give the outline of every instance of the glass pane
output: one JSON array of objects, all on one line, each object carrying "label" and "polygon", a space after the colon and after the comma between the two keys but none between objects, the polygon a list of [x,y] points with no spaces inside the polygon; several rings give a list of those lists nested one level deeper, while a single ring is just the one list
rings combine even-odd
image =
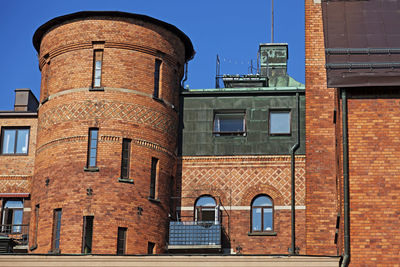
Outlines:
[{"label": "glass pane", "polygon": [[270,133],[273,134],[286,134],[290,133],[290,112],[288,111],[282,111],[278,112],[270,112]]},{"label": "glass pane", "polygon": [[23,202],[19,200],[8,200],[5,205],[4,208],[23,208]]},{"label": "glass pane", "polygon": [[12,154],[14,153],[15,139],[16,130],[4,130],[3,135],[3,144],[2,153],[5,154]]},{"label": "glass pane", "polygon": [[255,206],[272,206],[272,201],[269,197],[265,196],[260,196],[258,197],[254,200],[254,201],[252,205]]},{"label": "glass pane", "polygon": [[95,167],[96,165],[96,159],[92,157],[92,158],[89,159],[89,167]]},{"label": "glass pane", "polygon": [[97,70],[101,69],[101,63],[103,62],[99,61],[96,61],[95,64],[95,69]]},{"label": "glass pane", "polygon": [[264,231],[272,231],[273,229],[273,216],[272,209],[270,208],[264,208],[263,212],[264,212],[263,216],[264,222]]},{"label": "glass pane", "polygon": [[21,227],[20,225],[22,224],[23,210],[21,209],[15,209],[13,213],[13,220],[12,224],[17,225],[12,227],[13,228],[12,231],[15,232],[21,232]]},{"label": "glass pane", "polygon": [[17,149],[16,153],[22,153],[26,154],[28,152],[28,148],[29,130],[27,129],[23,129],[25,130],[18,130],[17,139]]},{"label": "glass pane", "polygon": [[97,139],[92,139],[90,145],[90,147],[95,149],[97,146]]},{"label": "glass pane", "polygon": [[196,205],[197,206],[207,206],[212,207],[216,206],[216,204],[215,200],[211,197],[207,196],[202,196],[204,197],[201,197],[197,200]]},{"label": "glass pane", "polygon": [[216,114],[215,117],[214,131],[217,132],[244,132],[244,114]]},{"label": "glass pane", "polygon": [[100,87],[100,78],[96,79],[94,81],[94,86],[96,87]]},{"label": "glass pane", "polygon": [[96,129],[94,129],[90,131],[91,133],[91,139],[97,139],[98,135],[98,130]]},{"label": "glass pane", "polygon": [[262,230],[261,225],[261,208],[253,208],[252,211],[252,230],[255,231],[260,231]]}]

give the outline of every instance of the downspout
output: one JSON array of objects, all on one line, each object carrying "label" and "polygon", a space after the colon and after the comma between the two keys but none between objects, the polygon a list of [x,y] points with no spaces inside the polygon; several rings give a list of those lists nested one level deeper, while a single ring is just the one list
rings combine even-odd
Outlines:
[{"label": "downspout", "polygon": [[296,92],[296,102],[297,128],[297,141],[290,150],[291,158],[291,247],[289,251],[292,255],[298,254],[298,252],[296,248],[295,225],[295,153],[300,146],[300,105],[299,92]]},{"label": "downspout", "polygon": [[184,86],[185,81],[187,80],[188,66],[188,62],[186,62],[184,66],[185,70],[184,73],[185,71],[184,78],[182,81],[181,85],[183,89],[185,89]]},{"label": "downspout", "polygon": [[349,171],[348,148],[348,127],[347,100],[346,89],[342,88],[341,92],[342,100],[342,131],[343,153],[343,187],[344,193],[343,191],[344,197],[344,246],[345,248],[343,260],[341,266],[346,267],[349,265],[350,261],[350,218],[349,195]]}]

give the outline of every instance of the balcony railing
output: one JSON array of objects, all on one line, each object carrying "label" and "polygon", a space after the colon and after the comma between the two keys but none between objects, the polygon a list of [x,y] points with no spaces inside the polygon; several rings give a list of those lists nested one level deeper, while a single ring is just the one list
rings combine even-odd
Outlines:
[{"label": "balcony railing", "polygon": [[29,228],[29,224],[1,224],[0,227],[0,235],[7,236],[14,239],[14,240],[17,244],[17,246],[27,246],[28,244]]},{"label": "balcony railing", "polygon": [[184,222],[170,222],[169,233],[169,242],[168,249],[221,249],[221,225],[212,221],[190,222]]}]

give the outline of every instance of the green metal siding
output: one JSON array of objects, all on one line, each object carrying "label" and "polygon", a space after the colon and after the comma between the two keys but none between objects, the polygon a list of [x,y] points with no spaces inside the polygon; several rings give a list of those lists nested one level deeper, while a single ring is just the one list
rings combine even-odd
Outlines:
[{"label": "green metal siding", "polygon": [[[289,93],[282,91],[282,94],[274,93],[273,95],[260,93],[254,94],[237,94],[229,96],[229,94],[216,95],[208,94],[204,90],[202,94],[193,94],[187,93],[183,95],[184,107],[183,113],[182,156],[239,155],[285,155],[289,154],[290,148],[295,144],[297,131],[296,118],[296,96],[294,92]],[[213,136],[213,122],[215,110],[236,110],[245,110],[246,116],[246,136]],[[291,135],[275,136],[269,136],[269,109],[278,109],[291,110]],[[300,124],[301,144],[297,154],[305,154],[305,105],[304,90],[300,90]]]}]

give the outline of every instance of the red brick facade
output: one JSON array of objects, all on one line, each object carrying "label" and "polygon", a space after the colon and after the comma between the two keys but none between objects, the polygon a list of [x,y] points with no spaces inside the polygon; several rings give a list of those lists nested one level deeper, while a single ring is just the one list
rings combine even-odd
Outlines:
[{"label": "red brick facade", "polygon": [[[240,253],[251,254],[286,254],[291,243],[290,203],[290,156],[264,156],[222,156],[200,157],[186,157],[182,158],[181,212],[182,220],[192,221],[194,217],[194,207],[196,199],[203,195],[209,195],[215,198],[221,205],[222,222],[230,243],[231,252],[239,253],[237,248],[240,247]],[[251,203],[256,196],[266,194],[274,201],[274,225],[273,229],[274,235],[258,235],[251,232]],[[296,233],[297,245],[300,249],[300,253],[304,253],[305,247],[305,157],[299,155],[296,159]]]},{"label": "red brick facade", "polygon": [[[127,18],[89,17],[64,22],[48,31],[41,39],[39,60],[42,76],[41,105],[39,109],[37,147],[32,194],[32,207],[40,204],[40,214],[38,226],[37,244],[30,240],[30,247],[36,247],[34,253],[46,253],[52,250],[53,213],[55,209],[62,209],[59,251],[63,253],[81,253],[83,216],[94,216],[92,253],[116,254],[118,227],[127,227],[126,254],[146,254],[149,241],[156,244],[154,252],[164,252],[166,243],[171,177],[175,177],[178,115],[173,106],[178,106],[178,91],[186,56],[184,43],[175,33],[146,20]],[[89,128],[98,128],[97,168],[87,168],[88,138]],[[130,181],[121,182],[121,155],[123,138],[131,139],[130,166]],[[94,55],[96,49],[102,49],[101,90],[92,91]],[[152,156],[159,160],[155,200],[149,199]],[[160,100],[152,98],[154,87],[154,66],[156,58],[161,60]],[[35,232],[36,223],[31,218],[31,232]]]},{"label": "red brick facade", "polygon": [[306,226],[307,254],[313,254],[336,255],[336,247],[334,243],[336,218],[338,210],[337,203],[337,186],[336,181],[337,177],[336,166],[337,162],[336,155],[335,134],[334,113],[336,106],[335,89],[330,89],[326,88],[325,58],[321,5],[312,0],[305,0],[306,36],[306,64],[305,68],[306,74],[306,156],[307,160],[306,169]]}]

